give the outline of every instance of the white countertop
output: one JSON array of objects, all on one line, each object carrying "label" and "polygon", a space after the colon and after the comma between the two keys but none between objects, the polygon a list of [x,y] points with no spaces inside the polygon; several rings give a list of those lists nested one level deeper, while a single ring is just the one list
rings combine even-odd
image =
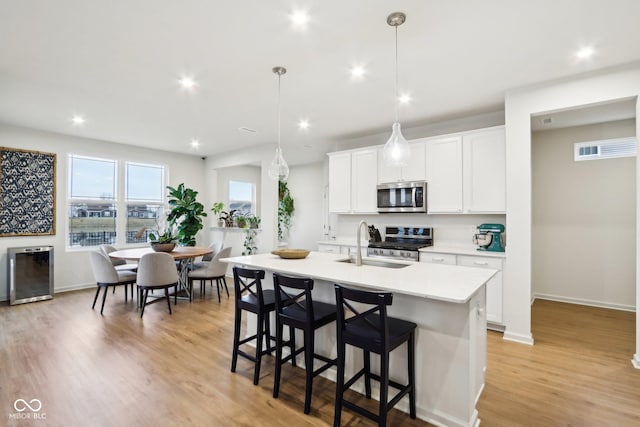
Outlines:
[{"label": "white countertop", "polygon": [[488,257],[501,258],[506,258],[506,252],[481,251],[477,250],[477,246],[473,245],[458,245],[436,244],[436,245],[420,249],[419,252],[439,253],[443,253],[461,255],[484,256]]},{"label": "white countertop", "polygon": [[359,267],[352,264],[337,261],[347,259],[345,255],[315,252],[311,252],[305,259],[283,259],[271,254],[261,254],[220,259],[228,264],[238,264],[270,271],[309,277],[341,284],[357,286],[456,303],[466,303],[498,270],[413,262],[397,262],[408,266],[403,268],[392,268],[363,265]]}]

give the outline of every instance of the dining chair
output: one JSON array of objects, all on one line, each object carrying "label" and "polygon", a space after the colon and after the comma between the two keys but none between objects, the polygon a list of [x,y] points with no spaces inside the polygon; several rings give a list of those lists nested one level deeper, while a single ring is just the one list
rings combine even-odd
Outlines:
[{"label": "dining chair", "polygon": [[126,260],[122,259],[110,258],[109,254],[116,251],[116,248],[110,245],[106,244],[101,244],[99,247],[100,251],[109,258],[111,262],[117,270],[130,270],[135,271],[137,268],[137,263],[130,263]]},{"label": "dining chair", "polygon": [[201,261],[193,262],[192,265],[192,269],[194,270],[202,268],[206,268],[211,260],[222,250],[223,246],[223,242],[214,242],[209,245],[210,250],[211,248],[213,253],[206,255],[202,256]]},{"label": "dining chair", "polygon": [[169,288],[174,287],[177,294],[178,288],[178,272],[173,257],[167,253],[157,252],[151,252],[143,255],[139,261],[138,268],[137,284],[139,289],[143,294],[141,300],[141,318],[143,316],[147,302],[149,291],[163,289],[170,315],[172,313],[169,292]]},{"label": "dining chair", "polygon": [[206,267],[197,269],[189,272],[188,277],[190,296],[192,295],[193,285],[193,280],[198,280],[200,283],[200,293],[203,298],[205,296],[206,282],[209,281],[212,286],[214,279],[216,283],[219,303],[221,301],[220,296],[220,291],[222,284],[224,287],[229,298],[229,293],[225,277],[227,272],[227,264],[223,262],[219,261],[219,259],[229,257],[232,247],[226,247],[215,254],[212,260],[208,262]]},{"label": "dining chair", "polygon": [[127,302],[127,286],[131,285],[132,290],[136,280],[136,273],[129,270],[118,271],[113,265],[108,257],[101,252],[92,250],[89,254],[93,272],[97,285],[96,293],[92,305],[93,310],[101,289],[104,289],[100,313],[102,315],[106,299],[106,296],[109,286],[115,287],[125,285],[125,302]]}]

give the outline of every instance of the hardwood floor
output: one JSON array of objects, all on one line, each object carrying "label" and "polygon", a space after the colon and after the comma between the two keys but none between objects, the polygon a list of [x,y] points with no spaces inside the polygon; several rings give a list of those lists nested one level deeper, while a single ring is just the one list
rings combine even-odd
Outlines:
[{"label": "hardwood floor", "polygon": [[[284,367],[279,399],[272,399],[273,365],[271,357],[265,357],[259,386],[252,385],[252,365],[240,358],[236,375],[229,372],[233,322],[233,300],[224,297],[219,305],[215,292],[207,291],[207,299],[178,303],[171,317],[163,303],[148,306],[141,320],[133,302],[124,303],[123,290],[108,295],[103,316],[90,308],[94,290],[57,294],[54,300],[10,307],[0,306],[0,425],[19,426],[323,426],[332,425],[335,384],[322,378],[315,379],[311,415],[303,414],[304,370]],[[482,426],[640,426],[640,372],[629,364],[635,347],[634,314],[537,300],[533,308],[533,329],[536,345],[532,347],[503,341],[501,334],[489,333],[487,378],[485,389],[478,406]],[[41,400],[40,419],[16,419],[15,399]],[[428,425],[394,409],[389,418],[389,425],[422,426]],[[344,426],[370,426],[374,424],[345,410],[342,417]]]}]

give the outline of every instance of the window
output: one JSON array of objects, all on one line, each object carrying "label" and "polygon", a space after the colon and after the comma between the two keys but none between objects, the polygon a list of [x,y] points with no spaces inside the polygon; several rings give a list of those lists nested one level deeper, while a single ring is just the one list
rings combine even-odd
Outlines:
[{"label": "window", "polygon": [[229,210],[235,210],[241,214],[255,214],[255,184],[249,182],[229,181]]},{"label": "window", "polygon": [[148,234],[159,227],[160,219],[163,215],[164,187],[164,168],[156,165],[149,165],[126,162],[126,209],[127,213],[126,228],[126,243],[142,243],[147,241]]},{"label": "window", "polygon": [[[164,216],[165,170],[164,166],[125,162],[122,169],[116,160],[92,158],[74,155],[70,155],[69,180],[69,224],[68,247],[96,246],[102,244],[133,243],[146,242],[149,232],[156,229],[160,220]],[[118,211],[126,213],[126,221],[118,221]],[[124,177],[122,187],[118,185],[117,176]]]},{"label": "window", "polygon": [[112,244],[116,242],[116,218],[117,212],[116,203],[116,162],[111,160],[91,158],[71,155],[70,159],[69,186],[69,246],[93,246],[105,243]]}]

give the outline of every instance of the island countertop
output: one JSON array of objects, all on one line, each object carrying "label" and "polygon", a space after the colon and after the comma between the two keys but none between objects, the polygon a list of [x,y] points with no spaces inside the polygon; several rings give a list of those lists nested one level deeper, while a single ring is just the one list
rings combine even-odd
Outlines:
[{"label": "island countertop", "polygon": [[311,252],[305,259],[284,259],[272,254],[262,254],[224,258],[223,262],[288,274],[310,277],[346,285],[352,285],[403,294],[411,296],[439,300],[454,303],[465,303],[490,279],[496,274],[497,270],[468,267],[414,262],[397,262],[408,266],[401,268],[391,268],[365,265],[359,266],[339,261],[349,259],[343,254]]}]

